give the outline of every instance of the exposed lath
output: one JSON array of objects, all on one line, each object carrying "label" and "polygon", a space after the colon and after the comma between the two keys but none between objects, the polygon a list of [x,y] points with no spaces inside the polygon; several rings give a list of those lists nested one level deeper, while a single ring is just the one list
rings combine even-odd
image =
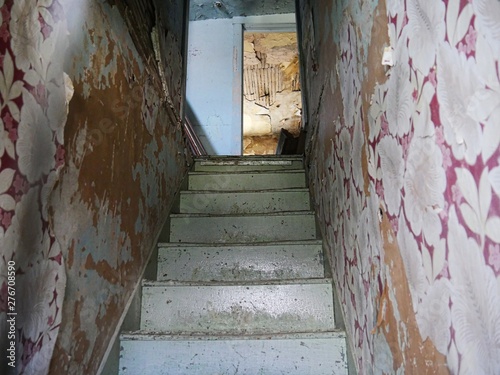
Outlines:
[{"label": "exposed lath", "polygon": [[273,104],[276,100],[276,93],[283,91],[284,87],[284,75],[280,65],[261,64],[249,66],[244,69],[244,94],[246,99],[254,101],[262,105],[267,107]]}]

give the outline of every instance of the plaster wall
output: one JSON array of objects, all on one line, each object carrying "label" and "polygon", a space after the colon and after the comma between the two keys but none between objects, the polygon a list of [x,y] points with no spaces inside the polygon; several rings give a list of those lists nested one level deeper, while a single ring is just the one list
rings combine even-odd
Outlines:
[{"label": "plaster wall", "polygon": [[[242,127],[241,118],[242,94],[242,61],[238,56],[243,56],[243,48],[242,27],[251,26],[265,32],[270,27],[282,24],[288,26],[295,23],[295,14],[278,14],[277,15],[238,17],[230,19],[214,19],[189,22],[187,82],[187,113],[191,113],[191,118],[196,131],[208,153],[222,155],[240,155],[242,151]],[[241,95],[235,95],[233,90],[238,90]]]},{"label": "plaster wall", "polygon": [[[299,0],[301,51],[306,73],[303,84],[308,140],[307,162],[312,190],[345,319],[346,328],[359,374],[493,374],[500,373],[500,194],[500,79],[499,68],[500,46],[500,7],[498,3],[484,0],[420,1],[350,0],[313,2]],[[382,66],[384,47],[393,48],[393,65]]]},{"label": "plaster wall", "polygon": [[[32,374],[93,374],[97,372],[127,302],[146,264],[151,249],[186,169],[185,143],[180,128],[180,109],[182,98],[182,35],[172,20],[161,16],[150,2],[138,5],[148,11],[143,14],[158,30],[162,71],[153,63],[158,55],[149,47],[137,44],[138,38],[133,39],[123,15],[112,2],[88,0],[71,0],[25,1],[1,0],[0,54],[1,58],[0,89],[2,93],[0,104],[0,320],[1,351],[5,354],[8,266],[13,263],[16,273],[16,370],[2,366],[0,373]],[[174,19],[184,19],[184,2],[170,2],[165,13]],[[142,29],[144,40],[149,40],[152,30],[149,26]],[[165,86],[160,79],[162,73],[166,80]]]},{"label": "plaster wall", "polygon": [[[281,127],[297,135],[300,129],[301,99],[299,77],[298,52],[296,32],[287,33],[244,33],[244,69],[243,112],[243,136],[267,136],[280,133]],[[269,63],[270,73],[260,70]],[[281,72],[277,77],[276,71]]]},{"label": "plaster wall", "polygon": [[196,131],[205,148],[210,154],[227,155],[241,155],[241,124],[233,124],[232,118],[233,112],[233,23],[231,19],[215,19],[217,20],[193,21],[189,22],[187,84],[187,102],[192,114],[192,121]]}]

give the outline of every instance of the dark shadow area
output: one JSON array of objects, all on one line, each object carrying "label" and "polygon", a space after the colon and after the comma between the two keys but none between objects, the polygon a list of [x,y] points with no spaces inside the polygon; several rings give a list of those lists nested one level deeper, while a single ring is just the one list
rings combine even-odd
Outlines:
[{"label": "dark shadow area", "polygon": [[199,120],[195,114],[188,100],[186,100],[185,111],[185,117],[188,118],[193,130],[198,138],[202,144],[205,150],[208,155],[216,155],[214,148],[210,141],[208,137],[205,133],[201,125]]}]

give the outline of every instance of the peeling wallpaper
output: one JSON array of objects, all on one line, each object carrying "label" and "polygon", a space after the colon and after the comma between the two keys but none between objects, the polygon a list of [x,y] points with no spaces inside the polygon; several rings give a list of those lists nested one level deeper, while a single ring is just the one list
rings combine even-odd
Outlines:
[{"label": "peeling wallpaper", "polygon": [[[0,40],[0,248],[0,348],[3,354],[7,349],[8,267],[15,263],[16,313],[16,371],[1,362],[0,373],[28,374],[91,374],[96,372],[127,302],[144,268],[151,249],[186,169],[185,146],[179,122],[182,90],[183,54],[179,41],[184,37],[168,30],[161,21],[157,26],[164,50],[160,51],[164,73],[170,88],[168,96],[158,88],[162,83],[154,82],[132,40],[126,24],[117,8],[103,1],[83,0],[0,0],[1,17]],[[184,5],[178,2],[163,12],[184,20]]]},{"label": "peeling wallpaper", "polygon": [[[357,368],[361,374],[401,374],[405,373],[454,374],[500,374],[500,71],[500,2],[486,0],[426,1],[422,0],[386,1],[353,0],[312,2],[299,0],[299,17],[301,24],[301,53],[308,75],[304,78],[309,132],[307,159],[310,181],[346,322],[346,328]],[[382,54],[385,47],[393,48],[393,66],[382,66]]]}]

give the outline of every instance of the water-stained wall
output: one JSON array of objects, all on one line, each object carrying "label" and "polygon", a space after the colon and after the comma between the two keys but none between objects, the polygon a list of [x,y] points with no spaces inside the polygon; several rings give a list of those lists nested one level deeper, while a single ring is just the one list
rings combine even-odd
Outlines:
[{"label": "water-stained wall", "polygon": [[[306,119],[309,132],[308,164],[310,169],[310,180],[335,277],[336,288],[343,307],[350,344],[360,373],[500,374],[500,181],[500,3],[486,0],[435,1],[351,0],[315,2],[300,0],[301,52],[305,65]],[[382,65],[384,47],[393,48],[392,62]]]},{"label": "water-stained wall", "polygon": [[[134,287],[137,283],[173,198],[186,169],[185,146],[179,122],[182,97],[184,0],[170,1],[160,12],[151,1],[120,2],[120,9],[112,1],[82,0],[0,0],[2,26],[0,30],[0,123],[0,312],[2,353],[6,352],[8,326],[6,321],[9,280],[7,274],[10,264],[16,269],[15,290],[17,373],[28,374],[70,374],[92,374],[96,372]],[[131,33],[128,25],[135,24],[129,9],[144,9],[132,14],[148,18],[139,30]],[[4,374],[11,367],[3,367]]]}]

